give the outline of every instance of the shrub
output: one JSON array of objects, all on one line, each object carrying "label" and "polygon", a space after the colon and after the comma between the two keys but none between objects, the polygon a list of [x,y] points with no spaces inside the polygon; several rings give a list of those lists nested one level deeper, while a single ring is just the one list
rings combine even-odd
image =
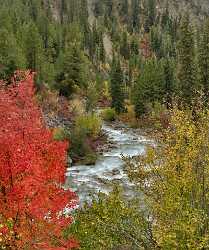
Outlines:
[{"label": "shrub", "polygon": [[115,109],[111,108],[107,108],[103,110],[101,114],[102,118],[106,121],[114,121],[116,118],[116,113]]},{"label": "shrub", "polygon": [[53,136],[54,140],[61,141],[68,140],[70,137],[69,131],[66,129],[62,127],[57,127],[59,128],[55,128],[53,131]]},{"label": "shrub", "polygon": [[82,157],[89,151],[89,147],[86,143],[86,138],[87,138],[84,132],[76,129],[75,129],[71,132],[71,136],[70,140],[71,142],[71,146],[70,155],[73,159]]},{"label": "shrub", "polygon": [[97,138],[101,131],[102,124],[101,120],[97,115],[93,114],[89,115],[83,115],[77,118],[75,122],[75,128],[78,133],[79,131],[82,133],[83,133],[87,136],[95,138]]},{"label": "shrub", "polygon": [[73,160],[75,162],[78,164],[82,163],[83,164],[87,165],[91,165],[95,164],[97,157],[97,153],[92,149],[91,145],[88,140],[87,136],[84,131],[83,131],[75,129],[71,132],[71,136],[70,141],[71,142],[70,149],[69,154],[70,152],[70,156]]},{"label": "shrub", "polygon": [[83,161],[85,165],[94,165],[95,164],[97,159],[97,155],[95,151],[94,153],[93,150],[87,154],[84,161]]},{"label": "shrub", "polygon": [[[103,250],[110,249],[154,249],[152,242],[149,242],[149,225],[143,212],[139,210],[139,201],[128,201],[124,199],[124,193],[119,187],[115,187],[111,193],[108,196],[100,192],[92,201],[91,205],[85,204],[81,209],[76,211],[75,216],[75,223],[70,228],[65,231],[65,235],[74,235],[80,241],[80,250],[97,249]],[[145,246],[142,248],[139,246]]]},{"label": "shrub", "polygon": [[152,122],[154,127],[157,129],[167,128],[169,124],[169,116],[168,111],[165,106],[159,103],[160,102],[156,102],[152,105],[150,105],[149,110],[149,118]]},{"label": "shrub", "polygon": [[127,112],[125,113],[123,113],[119,115],[119,119],[123,122],[128,124],[130,127],[135,128],[137,127],[137,121],[135,112],[134,107],[133,105],[127,104],[126,107]]},{"label": "shrub", "polygon": [[59,109],[59,105],[58,101],[59,99],[58,92],[54,91],[52,91],[43,86],[40,92],[38,93],[37,97],[43,111],[48,114],[51,113],[57,113],[58,109]]},{"label": "shrub", "polygon": [[85,115],[87,116],[82,115],[77,118],[75,122],[75,125],[71,132],[71,136],[70,141],[71,141],[70,154],[71,158],[76,162],[81,162],[81,160],[83,164],[90,165],[94,164],[97,158],[97,154],[95,149],[93,146],[95,141],[99,135],[101,131],[101,124],[102,126],[101,120],[98,116],[94,115]]},{"label": "shrub", "polygon": [[79,97],[75,96],[72,100],[71,99],[69,103],[71,114],[72,112],[72,116],[75,117],[80,116],[85,114],[85,107],[84,103]]},{"label": "shrub", "polygon": [[86,107],[86,111],[88,112],[92,112],[96,106],[96,105],[98,101],[98,96],[99,98],[98,92],[96,88],[96,84],[94,83],[90,83],[87,89],[87,94]]}]

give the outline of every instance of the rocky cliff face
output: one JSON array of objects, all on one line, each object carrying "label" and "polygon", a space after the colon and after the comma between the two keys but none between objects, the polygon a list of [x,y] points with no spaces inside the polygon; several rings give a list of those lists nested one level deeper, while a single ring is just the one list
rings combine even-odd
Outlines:
[{"label": "rocky cliff face", "polygon": [[[180,14],[185,12],[189,12],[192,18],[198,20],[200,20],[206,16],[209,16],[209,0],[157,0],[158,5],[158,9],[159,11],[168,6],[170,11],[171,15],[175,16],[180,15]],[[45,5],[50,4],[52,8],[54,18],[58,21],[60,20],[60,9],[62,5],[62,0],[44,0],[45,4]],[[90,24],[93,23],[94,19],[93,12],[94,6],[96,2],[100,2],[101,3],[105,1],[106,0],[87,0],[88,5],[89,19]],[[120,3],[123,0],[112,0],[113,4],[115,10],[119,9]],[[147,0],[141,0],[142,3],[147,3]],[[128,0],[128,1],[131,6],[131,0]],[[67,0],[70,1],[75,1],[73,0]]]},{"label": "rocky cliff face", "polygon": [[185,12],[190,14],[192,18],[198,19],[200,20],[204,17],[209,15],[209,0],[158,0],[158,2],[159,6],[163,7],[167,5],[168,3],[169,9],[171,14],[175,16]]}]

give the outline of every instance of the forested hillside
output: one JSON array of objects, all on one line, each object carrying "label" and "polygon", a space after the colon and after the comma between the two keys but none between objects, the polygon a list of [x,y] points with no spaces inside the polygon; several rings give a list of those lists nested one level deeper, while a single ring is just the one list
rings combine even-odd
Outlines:
[{"label": "forested hillside", "polygon": [[197,249],[202,250],[209,249],[209,136],[208,132],[209,122],[209,0],[29,0],[0,0],[0,157],[0,249],[17,250],[63,250],[67,249],[104,250]]}]

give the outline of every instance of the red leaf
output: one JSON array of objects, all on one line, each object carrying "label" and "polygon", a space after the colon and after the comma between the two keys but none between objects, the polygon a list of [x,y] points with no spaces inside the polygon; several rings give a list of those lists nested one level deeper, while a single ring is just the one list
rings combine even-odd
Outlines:
[{"label": "red leaf", "polygon": [[[3,224],[7,223],[8,219],[12,221],[14,234],[6,243],[13,249],[35,249],[35,243],[47,243],[54,239],[59,242],[63,228],[73,221],[69,218],[64,218],[60,216],[60,212],[66,207],[74,207],[78,199],[73,192],[69,190],[67,191],[61,188],[61,185],[65,180],[66,154],[68,146],[67,142],[58,142],[53,140],[52,133],[46,129],[43,120],[42,115],[34,96],[34,87],[33,80],[34,74],[30,72],[16,72],[15,76],[11,85],[7,87],[1,81],[0,92],[0,196],[0,213]],[[67,243],[59,248],[50,248],[60,250],[73,248],[77,243],[73,245]]]}]

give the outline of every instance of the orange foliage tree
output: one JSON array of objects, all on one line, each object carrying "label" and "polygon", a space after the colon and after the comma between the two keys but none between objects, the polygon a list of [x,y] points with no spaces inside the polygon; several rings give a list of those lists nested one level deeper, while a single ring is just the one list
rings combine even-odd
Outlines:
[{"label": "orange foliage tree", "polygon": [[77,203],[77,197],[73,192],[62,188],[65,179],[66,151],[68,147],[67,142],[54,141],[52,133],[45,127],[42,116],[34,96],[34,86],[33,81],[34,73],[28,72],[22,73],[17,71],[11,85],[6,86],[1,81],[0,94],[0,195],[0,249],[27,249],[31,250],[36,249],[48,249],[60,250],[76,248],[77,244],[75,240],[71,239],[67,241],[63,240],[62,235],[63,229],[72,222],[71,216],[66,216],[64,212],[67,209],[72,209]]}]

